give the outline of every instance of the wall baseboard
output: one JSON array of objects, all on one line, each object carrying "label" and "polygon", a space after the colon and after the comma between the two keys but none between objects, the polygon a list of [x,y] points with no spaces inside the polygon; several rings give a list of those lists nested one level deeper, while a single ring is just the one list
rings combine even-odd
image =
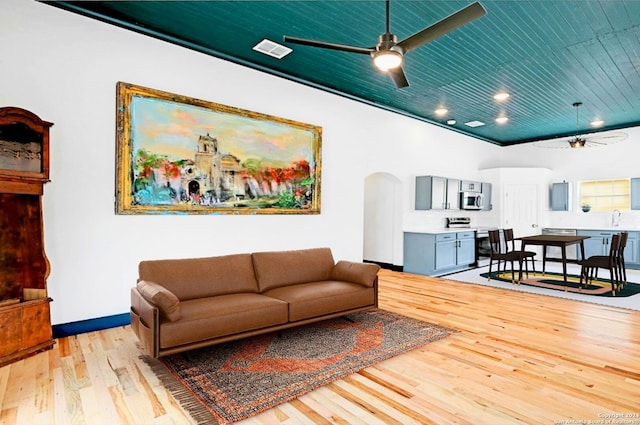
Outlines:
[{"label": "wall baseboard", "polygon": [[71,336],[83,333],[116,327],[128,325],[130,324],[130,313],[124,313],[115,315],[85,320],[63,324],[54,325],[52,326],[53,336],[54,339],[64,337]]},{"label": "wall baseboard", "polygon": [[387,263],[378,262],[370,260],[363,260],[363,262],[367,263],[371,263],[379,265],[381,268],[399,272],[403,272],[403,266],[399,265],[395,265]]}]

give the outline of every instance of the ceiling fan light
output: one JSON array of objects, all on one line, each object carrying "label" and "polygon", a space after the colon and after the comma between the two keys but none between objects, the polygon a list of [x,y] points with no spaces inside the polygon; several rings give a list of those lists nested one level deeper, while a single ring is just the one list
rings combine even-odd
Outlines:
[{"label": "ceiling fan light", "polygon": [[493,97],[495,101],[501,102],[506,100],[510,97],[509,93],[505,92],[498,92],[500,93],[496,93]]},{"label": "ceiling fan light", "polygon": [[402,65],[403,59],[402,54],[396,51],[392,50],[385,50],[383,51],[379,51],[374,54],[373,59],[375,66],[380,70],[384,72],[394,69]]},{"label": "ceiling fan light", "polygon": [[448,109],[444,108],[445,107],[441,107],[437,109],[433,112],[438,116],[443,116],[447,114],[448,113]]},{"label": "ceiling fan light", "polygon": [[574,139],[569,141],[569,144],[571,148],[583,148],[585,145],[585,139],[581,138],[576,138]]}]

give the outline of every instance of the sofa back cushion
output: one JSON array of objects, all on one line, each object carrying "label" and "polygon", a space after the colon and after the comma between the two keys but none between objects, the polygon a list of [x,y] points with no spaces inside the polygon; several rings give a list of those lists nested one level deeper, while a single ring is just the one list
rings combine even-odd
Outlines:
[{"label": "sofa back cushion", "polygon": [[328,280],[335,263],[330,248],[314,248],[301,250],[252,253],[255,275],[258,281],[260,293],[275,288],[294,284]]},{"label": "sofa back cushion", "polygon": [[153,281],[165,287],[181,300],[186,300],[235,293],[258,293],[258,286],[254,274],[251,254],[235,254],[223,256],[202,258],[155,260],[142,261],[139,265],[139,280]]}]

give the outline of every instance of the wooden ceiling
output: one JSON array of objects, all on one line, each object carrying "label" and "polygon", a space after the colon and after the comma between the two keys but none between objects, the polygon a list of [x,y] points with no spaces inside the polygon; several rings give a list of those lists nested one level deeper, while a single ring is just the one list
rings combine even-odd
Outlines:
[{"label": "wooden ceiling", "polygon": [[[46,3],[214,56],[438,125],[502,146],[558,137],[640,125],[640,0],[481,0],[486,15],[407,54],[404,67],[410,86],[397,90],[389,77],[374,69],[370,56],[284,43],[284,35],[365,47],[375,46],[385,27],[385,1],[303,0],[263,1],[63,1]],[[472,1],[424,1],[390,0],[390,30],[401,40],[468,5]],[[264,38],[293,48],[292,53],[279,60],[256,51],[252,48]],[[501,90],[511,94],[505,102],[497,102],[492,97]],[[596,118],[605,121],[597,130],[589,124]],[[464,123],[476,120],[486,124],[478,127],[468,127]],[[442,106],[449,111],[445,116],[438,116],[433,112]],[[508,117],[506,124],[497,124],[494,119],[500,116]],[[571,105],[575,102],[583,102],[578,111]],[[456,119],[456,125],[447,124],[448,119]]]}]

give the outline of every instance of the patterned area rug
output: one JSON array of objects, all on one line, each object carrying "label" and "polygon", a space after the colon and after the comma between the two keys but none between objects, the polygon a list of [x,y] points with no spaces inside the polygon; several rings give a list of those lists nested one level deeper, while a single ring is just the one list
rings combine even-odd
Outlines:
[{"label": "patterned area rug", "polygon": [[454,331],[449,329],[382,310],[372,310],[286,330],[213,346],[157,359],[145,358],[159,378],[199,424],[223,424],[239,421],[296,398],[317,388],[363,369],[376,363],[425,344],[445,337]]},{"label": "patterned area rug", "polygon": [[[526,285],[584,294],[589,295],[611,297],[629,297],[640,293],[640,285],[635,283],[628,282],[621,290],[612,295],[610,279],[599,278],[595,280],[588,285],[584,284],[580,288],[580,277],[575,275],[567,275],[567,284],[564,283],[562,274],[550,272],[544,274],[540,273],[535,274],[530,273],[528,279],[524,275],[520,285]],[[507,282],[511,282],[511,270],[500,272],[492,272],[490,278]],[[489,273],[483,273],[479,275],[484,278],[488,277]]]}]

